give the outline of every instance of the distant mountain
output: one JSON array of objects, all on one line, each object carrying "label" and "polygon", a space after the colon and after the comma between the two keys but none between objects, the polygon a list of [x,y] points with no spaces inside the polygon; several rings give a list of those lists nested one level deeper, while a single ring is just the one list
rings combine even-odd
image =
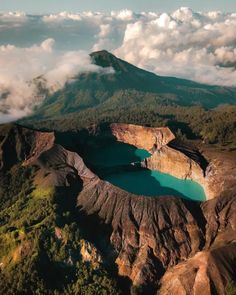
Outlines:
[{"label": "distant mountain", "polygon": [[118,58],[112,54],[106,51],[100,51],[90,54],[94,64],[104,67],[112,67],[115,71],[108,74],[94,73],[94,72],[79,74],[72,83],[67,83],[63,89],[46,98],[44,102],[36,111],[33,118],[41,119],[45,119],[81,111],[90,108],[116,109],[116,107],[129,107],[133,105],[140,105],[145,104],[154,105],[174,105],[187,106],[200,105],[206,108],[213,108],[222,104],[235,104],[236,100],[236,88],[231,87],[213,86],[201,84],[188,80],[171,77],[158,76],[153,73],[143,70]]}]

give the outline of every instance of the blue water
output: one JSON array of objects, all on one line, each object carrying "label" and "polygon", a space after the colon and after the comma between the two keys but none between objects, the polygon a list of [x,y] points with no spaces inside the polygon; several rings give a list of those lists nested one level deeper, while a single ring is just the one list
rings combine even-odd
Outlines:
[{"label": "blue water", "polygon": [[139,162],[148,157],[151,155],[149,152],[143,149],[138,149],[134,146],[118,142],[114,142],[105,146],[90,150],[87,155],[88,161],[94,165],[97,166],[111,167],[116,166],[129,164],[135,162]]},{"label": "blue water", "polygon": [[206,197],[203,188],[197,183],[193,181],[189,180],[182,180],[167,174],[156,171],[149,170],[141,169],[137,171],[119,173],[110,175],[105,177],[105,180],[127,191],[138,195],[153,196],[165,196],[169,195],[179,197],[186,199],[190,199],[196,201],[205,201]]},{"label": "blue water", "polygon": [[[122,172],[120,171],[114,174],[102,173],[106,176],[102,177],[110,183],[127,191],[138,195],[153,196],[174,196],[197,201],[205,201],[206,197],[203,188],[196,182],[189,180],[182,180],[165,173],[140,168],[139,170],[127,171]],[[118,142],[113,142],[115,143],[108,144],[98,148],[94,148],[87,152],[87,161],[99,170],[102,166],[102,171],[105,172],[110,167],[114,167],[124,165],[128,165],[134,162],[138,162],[150,156],[150,153],[145,150],[139,149],[131,145]]]}]

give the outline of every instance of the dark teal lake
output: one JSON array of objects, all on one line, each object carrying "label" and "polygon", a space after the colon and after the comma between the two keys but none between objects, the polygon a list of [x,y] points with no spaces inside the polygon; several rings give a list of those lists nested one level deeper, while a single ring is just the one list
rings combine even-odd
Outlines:
[{"label": "dark teal lake", "polygon": [[139,162],[144,159],[150,156],[151,154],[147,151],[143,149],[138,149],[134,146],[118,142],[114,142],[114,143],[101,147],[94,149],[89,150],[87,156],[89,162],[96,166],[101,166],[110,167],[129,164],[133,162]]},{"label": "dark teal lake", "polygon": [[[136,170],[130,171],[124,169],[124,173],[119,170],[119,172],[110,174],[105,173],[103,179],[120,188],[136,195],[155,196],[174,196],[197,201],[205,201],[206,197],[202,186],[195,182],[190,180],[182,180],[167,174],[157,171],[140,168]],[[88,159],[91,164],[99,169],[102,167],[103,172],[112,167],[126,165],[134,162],[138,162],[150,156],[150,153],[145,150],[135,148],[134,146],[133,146],[117,142],[93,150],[88,153]]]}]

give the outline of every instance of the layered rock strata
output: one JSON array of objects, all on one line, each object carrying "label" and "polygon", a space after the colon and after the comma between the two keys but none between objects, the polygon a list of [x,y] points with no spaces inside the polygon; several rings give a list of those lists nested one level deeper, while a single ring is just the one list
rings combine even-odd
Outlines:
[{"label": "layered rock strata", "polygon": [[167,144],[175,138],[175,136],[168,127],[157,128],[145,127],[136,125],[128,124],[111,124],[110,127],[112,133],[118,141],[132,145],[136,146],[137,148],[144,149],[148,151],[155,149],[159,149],[163,146]]}]

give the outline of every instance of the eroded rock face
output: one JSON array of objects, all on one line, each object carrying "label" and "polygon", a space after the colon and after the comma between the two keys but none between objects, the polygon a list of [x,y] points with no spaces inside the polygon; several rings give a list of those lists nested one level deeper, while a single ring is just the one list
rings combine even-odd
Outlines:
[{"label": "eroded rock face", "polygon": [[112,124],[111,129],[113,134],[119,141],[133,145],[139,148],[145,149],[151,152],[151,157],[147,158],[140,163],[142,167],[152,170],[157,170],[161,172],[169,174],[180,179],[189,179],[195,181],[203,186],[208,199],[215,198],[215,191],[211,190],[211,185],[208,185],[209,179],[205,177],[206,171],[201,164],[202,160],[196,152],[189,150],[186,153],[180,149],[174,147],[176,145],[169,146],[168,144],[174,140],[175,138],[174,134],[167,128],[152,128],[132,125],[120,124]]},{"label": "eroded rock face", "polygon": [[236,240],[236,191],[231,191],[230,193],[226,191],[224,196],[220,196],[214,199],[209,202],[201,203],[201,209],[207,222],[205,227],[206,231],[206,247],[214,247],[223,244],[228,241]]},{"label": "eroded rock face", "polygon": [[2,125],[0,129],[0,133],[2,133],[2,136],[0,136],[0,169],[9,169],[15,164],[20,161],[24,161],[25,165],[31,164],[42,152],[47,150],[52,147],[55,139],[54,133],[41,132],[33,130],[16,125]]},{"label": "eroded rock face", "polygon": [[[189,258],[186,262],[182,262],[171,268],[167,271],[161,280],[161,288],[157,294],[160,295],[168,295],[181,294],[185,295],[190,294],[198,295],[205,294],[225,294],[225,287],[231,280],[236,278],[236,267],[235,263],[236,259],[236,233],[231,231],[231,239],[230,241],[225,240],[223,246],[218,246],[212,247],[207,251],[203,251],[199,252],[191,258]],[[234,241],[231,240],[234,237]]]},{"label": "eroded rock face", "polygon": [[31,142],[31,146],[30,153],[24,162],[23,165],[27,166],[28,165],[32,164],[43,152],[48,150],[53,147],[55,140],[55,136],[53,132],[47,133],[49,132],[41,132],[35,131],[34,136],[33,135],[34,140]]},{"label": "eroded rock face", "polygon": [[78,205],[88,214],[97,214],[105,222],[112,225],[112,229],[111,242],[117,253],[117,257],[116,262],[119,267],[119,274],[130,277],[134,284],[138,285],[146,283],[154,283],[156,278],[160,278],[167,267],[177,264],[181,260],[186,259],[190,255],[200,250],[204,243],[204,235],[201,227],[192,215],[189,203],[177,198],[171,197],[163,197],[155,198],[138,196],[132,195],[106,182],[97,180],[96,182],[86,185],[78,198]]},{"label": "eroded rock face", "polygon": [[[205,202],[202,206],[178,199],[162,197],[157,198],[137,197],[117,189],[109,184],[99,181],[92,188],[91,184],[83,190],[78,199],[79,206],[88,214],[98,214],[101,219],[108,223],[112,224],[111,242],[117,252],[116,262],[119,268],[119,274],[130,278],[135,285],[146,284],[155,284],[165,272],[167,274],[161,282],[162,286],[161,291],[170,290],[168,294],[204,294],[212,294],[213,286],[218,280],[217,262],[212,257],[213,242],[220,232],[235,232],[235,209],[236,176],[234,162],[224,159],[224,164],[216,157],[208,162],[199,152],[185,149],[177,146],[164,144],[156,145],[153,140],[153,132],[145,130],[145,141],[140,143],[136,136],[142,134],[141,129],[134,128],[134,137],[132,138],[132,125],[128,127],[118,124],[112,126],[113,134],[119,140],[134,145],[139,148],[146,148],[153,154],[142,163],[143,167],[167,173],[179,178],[193,180],[201,184],[204,188],[208,199],[216,198],[211,201]],[[217,294],[223,294],[222,291],[227,281],[222,279],[220,287],[214,287]],[[229,280],[235,277],[226,267],[222,272]],[[179,270],[179,274],[174,270],[169,276],[169,270],[174,264]],[[190,261],[192,262],[181,267],[180,261]],[[233,241],[229,241],[230,247],[235,248]],[[89,197],[89,190],[97,192]],[[232,259],[228,261],[232,268],[234,253]],[[226,181],[225,177],[229,171],[230,175]],[[227,246],[224,242],[222,247]],[[172,273],[176,275],[171,278]]]},{"label": "eroded rock face", "polygon": [[236,196],[235,193],[230,196],[219,197],[213,200],[206,202],[201,205],[203,213],[206,219],[206,231],[205,235],[206,241],[203,251],[197,253],[186,261],[179,264],[167,271],[161,280],[161,288],[158,294],[163,295],[173,295],[179,292],[178,294],[192,294],[196,295],[207,294],[225,294],[225,287],[227,283],[236,278],[236,213]]},{"label": "eroded rock face", "polygon": [[189,179],[194,181],[200,184],[204,189],[207,199],[213,199],[218,196],[222,196],[226,194],[232,195],[232,193],[236,191],[236,172],[235,161],[222,159],[223,156],[215,155],[214,159],[209,160],[208,165],[205,170],[201,165],[201,161],[195,153],[187,155],[182,152],[171,147],[167,145],[158,150],[154,151],[150,157],[146,159],[142,162],[142,166],[152,170],[157,170],[164,173],[167,173],[181,179]]},{"label": "eroded rock face", "polygon": [[132,145],[136,146],[137,148],[144,149],[150,151],[157,148],[158,149],[167,144],[176,137],[175,136],[168,127],[156,128],[146,127],[129,124],[111,124],[111,128],[112,134],[116,137],[118,141]]},{"label": "eroded rock face", "polygon": [[53,147],[46,151],[42,152],[39,156],[32,164],[39,166],[41,169],[37,173],[35,180],[35,184],[41,187],[45,188],[54,186],[57,187],[69,187],[72,185],[81,185],[81,186],[85,183],[93,182],[93,180],[98,178],[95,174],[86,167],[82,158],[76,153],[67,150],[63,147],[59,145],[55,144]]},{"label": "eroded rock face", "polygon": [[156,170],[173,175],[174,176],[181,179],[190,179],[202,184],[204,183],[204,172],[199,163],[177,150],[174,149],[168,146],[163,146],[158,150],[154,151],[151,157],[148,158],[143,161],[142,166],[152,170]]}]

